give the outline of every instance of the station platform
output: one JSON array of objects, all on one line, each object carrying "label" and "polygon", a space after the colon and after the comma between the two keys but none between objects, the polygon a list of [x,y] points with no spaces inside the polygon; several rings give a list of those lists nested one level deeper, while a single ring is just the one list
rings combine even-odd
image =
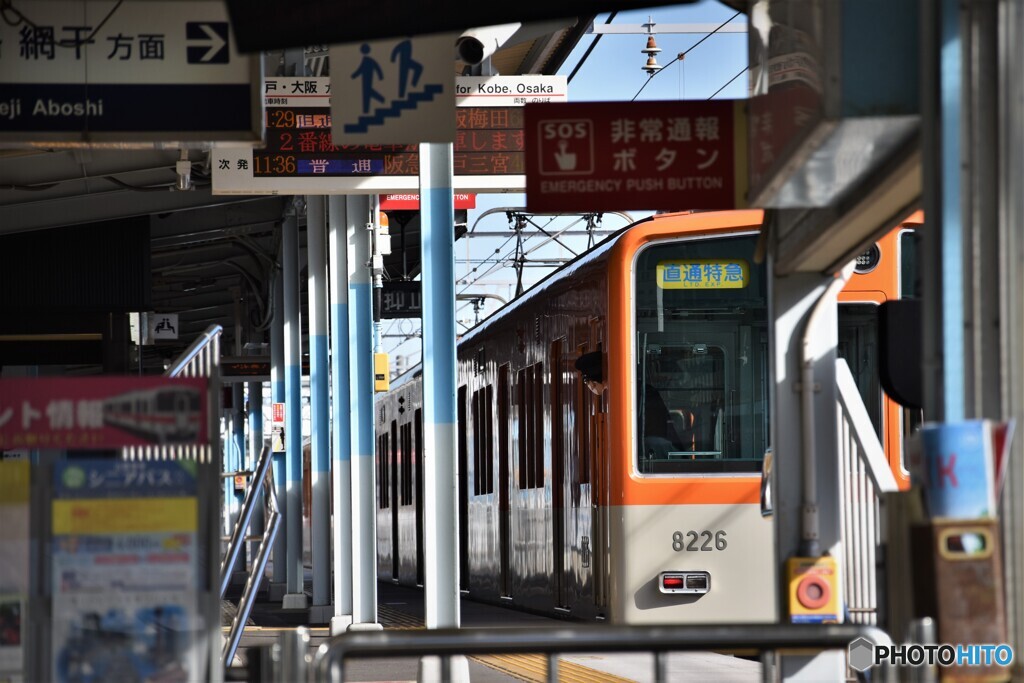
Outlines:
[{"label": "station platform", "polygon": [[[559,663],[559,680],[568,683],[646,683],[653,680],[653,658],[647,654],[625,653],[563,655]],[[722,653],[672,653],[667,659],[667,675],[669,681],[721,683],[761,682],[761,666],[758,662]],[[245,667],[251,648],[275,643],[282,631],[305,625],[311,631],[310,648],[312,653],[331,636],[327,626],[307,626],[308,610],[283,610],[279,603],[257,602],[233,663],[234,667]],[[469,656],[470,677],[474,683],[503,683],[517,681],[541,682],[546,680],[546,661],[542,655]],[[423,591],[378,581],[378,620],[384,629],[424,628],[424,600]],[[565,621],[507,609],[462,598],[460,604],[461,624],[465,627],[518,627],[536,629],[565,627]],[[346,665],[346,681],[393,683],[417,680],[418,661],[414,658],[396,656],[383,660],[354,660]],[[223,606],[224,621],[229,624],[235,604],[229,600]]]}]

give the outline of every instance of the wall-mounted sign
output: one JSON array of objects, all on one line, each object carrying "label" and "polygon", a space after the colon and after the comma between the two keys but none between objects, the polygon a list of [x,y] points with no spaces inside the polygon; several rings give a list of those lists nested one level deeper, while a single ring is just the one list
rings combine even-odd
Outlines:
[{"label": "wall-mounted sign", "polygon": [[420,281],[390,281],[383,284],[381,317],[386,319],[391,318],[418,318],[422,316],[422,290]]},{"label": "wall-mounted sign", "polygon": [[[419,193],[406,193],[404,194],[386,194],[380,196],[380,209],[384,211],[394,210],[395,211],[406,210],[415,211],[419,210]],[[453,197],[455,209],[471,209],[476,207],[476,195],[469,193],[455,193]]]},{"label": "wall-mounted sign", "polygon": [[174,340],[178,339],[178,314],[174,313],[150,313],[148,317],[149,339],[154,341],[165,340]]},{"label": "wall-mounted sign", "polygon": [[0,141],[6,146],[38,146],[56,142],[81,145],[140,145],[223,141],[259,143],[262,129],[260,57],[238,54],[224,4],[213,0],[187,2],[162,0],[116,3],[100,0],[53,0],[46,2],[19,3],[16,8],[21,20],[0,22]]},{"label": "wall-mounted sign", "polygon": [[537,212],[598,211],[660,209],[732,209],[746,206],[746,131],[743,101],[714,100],[700,101],[604,102],[536,105],[526,105],[527,165],[527,209]]},{"label": "wall-mounted sign", "polygon": [[[419,157],[417,144],[335,145],[331,138],[330,78],[267,78],[265,85],[266,123],[266,147],[260,151],[215,146],[213,153],[213,194],[368,194],[407,193],[419,190]],[[460,192],[521,191],[525,185],[525,164],[522,105],[513,106],[461,107],[455,109],[454,189]]]},{"label": "wall-mounted sign", "polygon": [[529,103],[568,102],[568,85],[566,76],[548,75],[517,75],[515,76],[501,76],[461,77],[457,79],[455,96],[458,106],[492,107],[497,106],[523,106]]}]

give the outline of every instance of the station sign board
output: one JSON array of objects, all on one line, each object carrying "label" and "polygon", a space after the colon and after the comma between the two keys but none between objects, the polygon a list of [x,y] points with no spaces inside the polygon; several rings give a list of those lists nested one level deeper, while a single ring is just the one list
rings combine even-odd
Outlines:
[{"label": "station sign board", "polygon": [[0,147],[29,147],[59,143],[77,146],[138,146],[222,142],[257,144],[262,136],[261,57],[238,54],[224,3],[215,0],[123,2],[104,0],[54,0],[19,4],[20,21],[0,22]]},{"label": "station sign board", "polygon": [[0,379],[0,450],[24,448],[49,449],[107,449],[158,444],[208,444],[206,379],[188,378],[106,376],[68,378],[22,378]]},{"label": "station sign board", "polygon": [[550,75],[516,75],[514,76],[466,76],[457,78],[455,95],[456,103],[460,106],[492,107],[499,106],[523,106],[532,103],[568,102],[568,85],[566,76]]},{"label": "station sign board", "polygon": [[745,106],[742,101],[713,100],[701,101],[603,102],[532,105],[525,106],[527,184],[527,209],[536,212],[643,210],[732,209],[745,207],[747,182]]},{"label": "station sign board", "polygon": [[[332,120],[330,107],[331,81],[325,77],[295,78],[266,78],[265,86],[266,146],[259,151],[222,146],[215,147],[213,153],[213,194],[364,194],[411,193],[419,190],[419,148],[417,144],[335,145],[331,135]],[[499,191],[521,191],[525,186],[525,160],[522,104],[511,106],[458,106],[454,112],[456,128],[453,161],[453,188],[457,193]],[[456,78],[457,87],[464,79]]]},{"label": "station sign board", "polygon": [[422,287],[420,281],[390,281],[384,283],[382,294],[381,317],[385,319],[406,318],[422,318]]}]

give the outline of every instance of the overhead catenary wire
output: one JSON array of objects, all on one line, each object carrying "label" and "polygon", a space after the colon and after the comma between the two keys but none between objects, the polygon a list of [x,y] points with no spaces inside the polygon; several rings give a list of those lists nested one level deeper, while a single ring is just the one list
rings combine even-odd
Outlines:
[{"label": "overhead catenary wire", "polygon": [[668,63],[660,70],[652,73],[640,88],[630,101],[635,101],[638,96],[657,74],[663,72],[666,68],[674,63],[683,59],[690,52],[695,48],[720,30],[734,19],[742,13],[737,11],[735,14],[704,36],[693,45],[677,55],[673,60]]},{"label": "overhead catenary wire", "polygon": [[[604,34],[599,33],[591,43],[574,68],[567,78],[567,83],[571,83],[572,80],[593,51]],[[612,11],[604,23],[606,24],[610,24],[618,12],[616,11]]]},{"label": "overhead catenary wire", "polygon": [[741,75],[749,69],[749,65],[746,66],[721,87],[717,91],[707,98],[709,100],[713,99],[717,95],[721,92],[727,87]]}]

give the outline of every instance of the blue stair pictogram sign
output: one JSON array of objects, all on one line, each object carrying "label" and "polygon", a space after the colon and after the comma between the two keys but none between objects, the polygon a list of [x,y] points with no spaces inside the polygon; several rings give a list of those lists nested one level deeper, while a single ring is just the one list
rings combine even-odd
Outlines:
[{"label": "blue stair pictogram sign", "polygon": [[[353,123],[343,124],[344,133],[365,133],[370,127],[383,124],[387,119],[399,117],[403,111],[416,109],[419,103],[430,101],[445,90],[441,83],[426,84],[419,90],[415,90],[423,73],[423,66],[412,57],[413,44],[411,40],[405,40],[395,45],[389,60],[395,66],[386,74],[379,63],[371,56],[372,48],[367,42],[361,46],[362,60],[351,75],[352,80],[361,81],[362,115]],[[386,98],[375,89],[375,81],[382,85],[389,82],[388,75],[396,77],[397,83],[397,98],[388,103]],[[370,113],[372,102],[382,103]]]}]

